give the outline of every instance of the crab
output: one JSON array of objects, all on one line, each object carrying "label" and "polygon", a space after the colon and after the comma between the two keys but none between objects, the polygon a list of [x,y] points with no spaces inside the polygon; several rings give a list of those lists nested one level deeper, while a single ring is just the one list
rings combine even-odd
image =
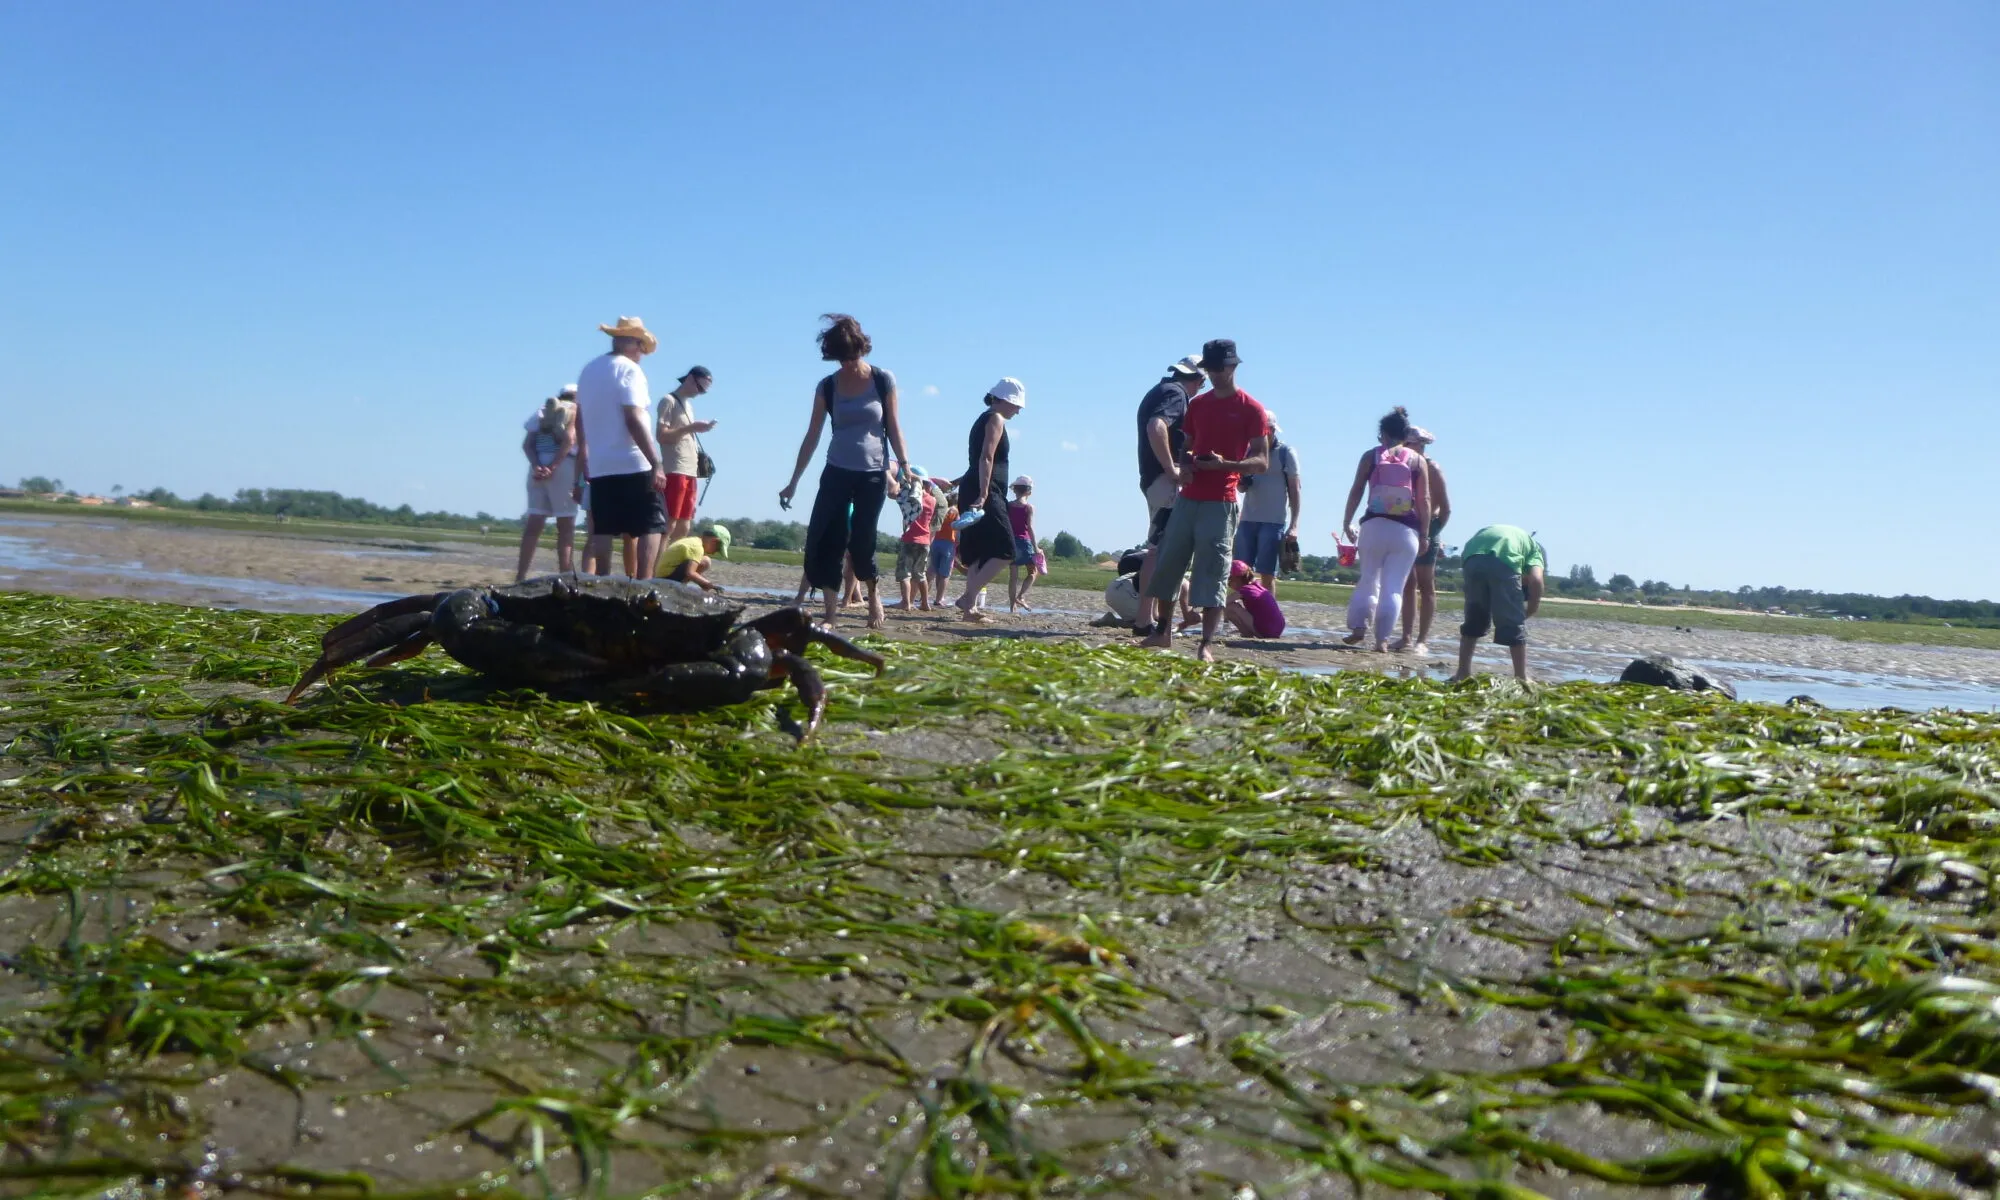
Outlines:
[{"label": "crab", "polygon": [[783,608],[744,623],[739,620],[746,606],[688,584],[555,574],[500,587],[469,588],[390,600],[337,625],[322,637],[323,653],[293,688],[285,703],[295,703],[308,687],[336,668],[364,659],[373,668],[415,657],[434,641],[459,662],[505,683],[568,691],[596,690],[641,695],[668,708],[698,709],[738,703],[765,689],[791,682],[808,710],[804,726],[782,718],[801,742],[818,729],[825,708],[826,686],[803,654],[811,642],[882,671],[884,659],[812,622],[803,609]]}]

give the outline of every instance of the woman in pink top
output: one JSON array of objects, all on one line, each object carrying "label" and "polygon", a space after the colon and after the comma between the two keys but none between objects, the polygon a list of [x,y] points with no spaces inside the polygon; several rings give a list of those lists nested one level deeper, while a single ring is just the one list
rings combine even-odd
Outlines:
[{"label": "woman in pink top", "polygon": [[1286,627],[1285,618],[1272,592],[1258,582],[1249,563],[1236,559],[1231,566],[1230,593],[1225,609],[1225,615],[1243,636],[1264,639],[1274,639],[1282,636]]},{"label": "woman in pink top", "polygon": [[[1343,524],[1347,540],[1358,544],[1361,575],[1347,610],[1349,633],[1343,640],[1346,645],[1358,645],[1366,638],[1371,621],[1375,629],[1375,650],[1385,653],[1390,633],[1397,627],[1405,584],[1415,561],[1427,544],[1431,513],[1427,464],[1422,455],[1404,445],[1411,428],[1406,409],[1399,406],[1378,422],[1379,445],[1362,455],[1345,509]],[[1357,535],[1354,519],[1365,493],[1368,505]]]}]

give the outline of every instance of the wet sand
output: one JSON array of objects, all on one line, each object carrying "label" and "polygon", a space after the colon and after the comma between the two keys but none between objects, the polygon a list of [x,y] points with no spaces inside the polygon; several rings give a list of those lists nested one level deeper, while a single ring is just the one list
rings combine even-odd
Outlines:
[{"label": "wet sand", "polygon": [[[509,583],[516,550],[495,541],[384,529],[379,535],[289,529],[282,525],[225,529],[91,515],[14,514],[0,508],[0,588],[278,611],[351,612],[383,599],[462,586]],[[1707,665],[1759,698],[1782,698],[1788,687],[1833,701],[1847,689],[1866,697],[1865,685],[1888,685],[1886,703],[1900,703],[1895,689],[1937,684],[1943,702],[1987,709],[2000,702],[2000,651],[1887,643],[1849,642],[1821,636],[1648,626],[1620,622],[1550,618],[1531,622],[1531,669],[1541,677],[1612,679],[1631,658],[1658,651]],[[1383,655],[1340,645],[1345,613],[1332,605],[1285,604],[1291,629],[1279,640],[1226,639],[1222,656],[1296,670],[1362,669],[1442,678],[1451,673],[1459,614],[1453,606],[1438,612],[1430,657]],[[934,642],[1000,638],[1073,638],[1099,644],[1130,639],[1121,631],[1091,624],[1105,611],[1100,593],[1037,586],[1028,613],[992,609],[993,625],[960,622],[954,612],[889,612],[883,633],[890,638]],[[715,576],[725,587],[745,591],[750,602],[790,600],[799,578],[796,567],[718,561]],[[1505,671],[1505,654],[1485,643],[1475,664],[1481,671]],[[855,631],[866,625],[860,609],[849,609],[839,624]],[[551,537],[536,561],[539,569],[554,568]],[[884,594],[895,595],[884,555]],[[1005,578],[987,594],[1005,601]],[[1193,650],[1190,637],[1177,653]]]}]

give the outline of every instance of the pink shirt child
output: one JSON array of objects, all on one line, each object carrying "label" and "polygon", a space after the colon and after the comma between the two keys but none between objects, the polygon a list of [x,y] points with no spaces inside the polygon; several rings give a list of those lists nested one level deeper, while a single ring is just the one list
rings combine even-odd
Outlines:
[{"label": "pink shirt child", "polygon": [[1282,636],[1286,627],[1286,620],[1273,594],[1257,581],[1248,564],[1237,559],[1232,565],[1232,587],[1236,599],[1250,616],[1255,635],[1260,638],[1277,638]]}]

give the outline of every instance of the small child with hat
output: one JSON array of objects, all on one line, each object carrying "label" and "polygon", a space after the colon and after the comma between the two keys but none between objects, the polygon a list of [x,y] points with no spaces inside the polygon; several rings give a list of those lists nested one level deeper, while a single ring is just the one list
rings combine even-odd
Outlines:
[{"label": "small child with hat", "polygon": [[662,553],[660,563],[661,577],[674,582],[690,584],[712,592],[720,591],[720,586],[706,576],[712,554],[728,558],[733,539],[731,532],[725,525],[712,524],[699,535],[679,539],[669,544]]},{"label": "small child with hat", "polygon": [[1027,597],[1038,572],[1036,541],[1034,527],[1034,505],[1027,500],[1033,490],[1032,478],[1024,474],[1017,477],[1010,485],[1014,497],[1008,504],[1008,517],[1014,540],[1012,563],[1010,567],[1010,612],[1026,606]]}]

